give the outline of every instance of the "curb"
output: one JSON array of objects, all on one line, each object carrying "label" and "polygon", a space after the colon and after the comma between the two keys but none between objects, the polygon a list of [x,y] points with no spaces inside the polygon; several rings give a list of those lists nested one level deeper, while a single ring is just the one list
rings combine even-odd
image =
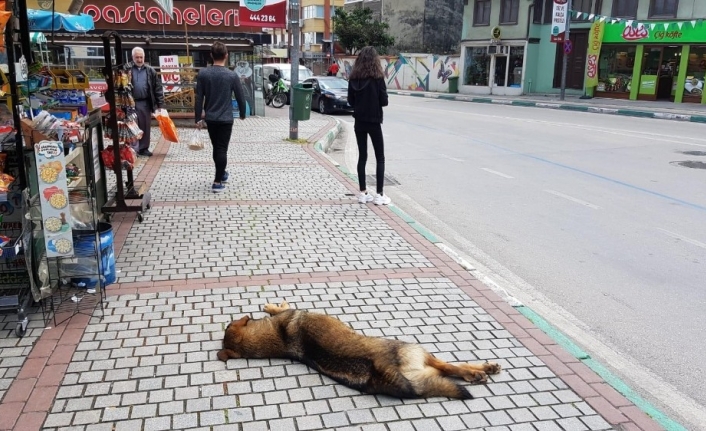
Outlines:
[{"label": "curb", "polygon": [[388,94],[446,100],[477,103],[507,105],[514,106],[564,110],[578,112],[586,112],[644,118],[648,118],[686,122],[701,123],[706,124],[706,115],[677,114],[668,112],[663,112],[645,111],[630,109],[596,107],[585,105],[548,102],[540,102],[519,100],[503,99],[495,99],[487,97],[480,97],[461,95],[454,95],[446,93],[436,93],[414,92],[394,90],[388,90]]},{"label": "curb", "polygon": [[[558,329],[545,320],[530,308],[518,301],[512,302],[498,292],[501,298],[526,318],[570,355],[586,366],[597,375],[608,385],[636,406],[638,410],[644,413],[656,423],[667,431],[688,431],[684,427],[639,395],[629,386],[599,362],[593,359],[568,337]],[[420,224],[416,220],[393,204],[388,206],[391,211],[418,233],[467,271],[471,272],[473,268],[429,230]],[[337,125],[332,129],[321,139],[314,144],[315,151],[332,163],[336,168],[352,181],[357,182],[357,176],[335,161],[325,152],[330,146],[341,129],[341,122],[337,120]],[[446,99],[450,96],[432,95],[428,96],[423,94],[412,94],[417,97],[425,97]],[[337,133],[330,137],[334,129]],[[495,103],[486,101],[478,103]]]}]

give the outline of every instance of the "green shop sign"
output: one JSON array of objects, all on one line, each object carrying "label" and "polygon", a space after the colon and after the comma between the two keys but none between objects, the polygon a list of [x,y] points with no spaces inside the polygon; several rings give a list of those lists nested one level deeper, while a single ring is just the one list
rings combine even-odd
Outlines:
[{"label": "green shop sign", "polygon": [[696,43],[706,43],[706,24],[700,21],[659,22],[639,23],[627,21],[620,21],[622,22],[612,23],[606,22],[603,43],[649,43],[658,44],[675,43],[679,44]]}]

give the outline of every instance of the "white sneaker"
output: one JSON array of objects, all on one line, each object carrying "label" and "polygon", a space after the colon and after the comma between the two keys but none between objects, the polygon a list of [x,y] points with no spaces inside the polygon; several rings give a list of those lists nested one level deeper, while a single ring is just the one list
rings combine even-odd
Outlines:
[{"label": "white sneaker", "polygon": [[362,193],[358,195],[358,202],[362,204],[364,204],[372,202],[374,199],[374,197],[370,194],[366,192],[367,193]]},{"label": "white sneaker", "polygon": [[374,199],[374,204],[379,206],[380,205],[388,205],[391,203],[391,199],[387,196],[383,194],[378,194]]}]

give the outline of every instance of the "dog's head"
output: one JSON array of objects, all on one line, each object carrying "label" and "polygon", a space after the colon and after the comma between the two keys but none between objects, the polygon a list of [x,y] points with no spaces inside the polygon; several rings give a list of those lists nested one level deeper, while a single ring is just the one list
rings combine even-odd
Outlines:
[{"label": "dog's head", "polygon": [[243,339],[243,332],[251,316],[245,316],[240,319],[233,321],[226,327],[222,348],[217,355],[220,360],[225,362],[230,358],[241,358],[241,353],[239,347]]}]

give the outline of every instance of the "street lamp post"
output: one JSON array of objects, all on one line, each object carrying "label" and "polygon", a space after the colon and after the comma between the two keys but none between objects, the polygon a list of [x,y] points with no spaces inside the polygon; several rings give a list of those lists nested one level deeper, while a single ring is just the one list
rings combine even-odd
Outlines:
[{"label": "street lamp post", "polygon": [[568,0],[567,7],[566,5],[567,11],[565,33],[564,38],[564,42],[562,48],[563,55],[562,60],[562,73],[561,77],[560,100],[565,101],[566,84],[568,60],[568,55],[566,47],[568,42],[570,45],[570,28],[572,12],[572,0]]},{"label": "street lamp post", "polygon": [[300,14],[299,5],[299,0],[290,0],[290,9],[289,14],[290,20],[290,24],[292,31],[292,45],[290,46],[291,70],[290,102],[289,113],[290,123],[289,140],[298,140],[298,121],[295,117],[294,110],[296,95],[294,88],[298,84],[299,66],[300,34],[299,18]]}]

